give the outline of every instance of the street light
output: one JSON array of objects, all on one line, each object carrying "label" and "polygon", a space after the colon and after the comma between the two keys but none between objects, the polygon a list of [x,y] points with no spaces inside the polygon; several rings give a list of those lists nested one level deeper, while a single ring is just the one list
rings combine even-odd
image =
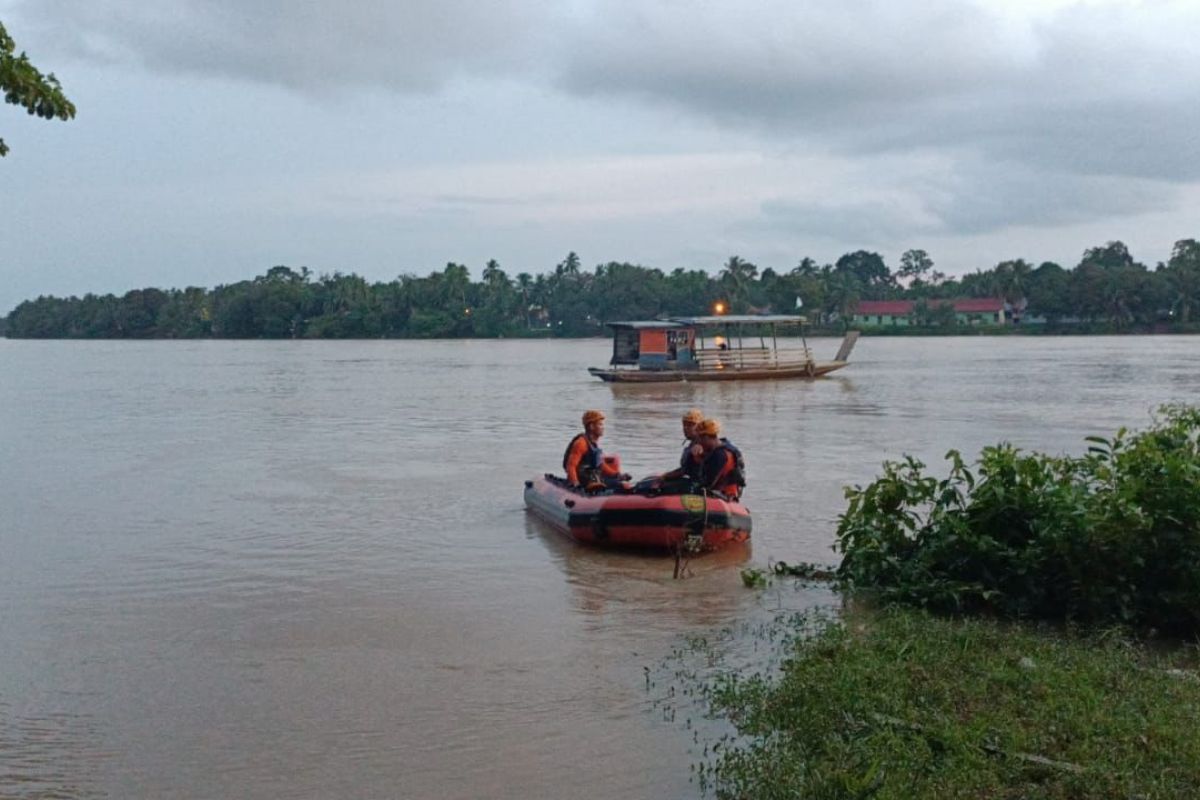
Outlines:
[{"label": "street light", "polygon": [[716,315],[723,315],[726,311],[726,305],[724,301],[719,300],[714,303],[713,310]]}]

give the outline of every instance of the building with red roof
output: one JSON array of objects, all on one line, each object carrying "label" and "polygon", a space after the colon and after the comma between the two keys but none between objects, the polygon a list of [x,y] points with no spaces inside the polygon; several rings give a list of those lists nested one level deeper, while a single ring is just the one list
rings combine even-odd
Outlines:
[{"label": "building with red roof", "polygon": [[[1005,325],[1011,320],[1011,307],[1001,298],[962,298],[953,300],[933,299],[924,301],[926,308],[933,311],[947,305],[951,307],[958,325]],[[860,301],[852,311],[851,324],[866,326],[906,326],[920,324],[915,314],[918,301],[904,300],[884,300],[880,301]]]}]

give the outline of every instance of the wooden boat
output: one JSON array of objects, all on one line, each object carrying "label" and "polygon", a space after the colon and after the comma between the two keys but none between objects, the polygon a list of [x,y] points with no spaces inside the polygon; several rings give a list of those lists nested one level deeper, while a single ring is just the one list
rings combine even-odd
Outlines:
[{"label": "wooden boat", "polygon": [[[682,317],[648,321],[609,322],[614,333],[612,357],[608,368],[589,367],[589,373],[607,382],[648,382],[754,380],[819,377],[845,367],[858,337],[857,330],[847,333],[833,361],[815,361],[804,335],[805,317],[796,315],[741,315],[732,316]],[[799,347],[786,337],[780,347],[780,328],[799,333]]]},{"label": "wooden boat", "polygon": [[524,496],[526,508],[560,532],[577,541],[599,546],[666,551],[675,551],[685,546],[692,550],[714,550],[749,538],[752,525],[750,511],[740,503],[714,495],[684,494],[643,494],[612,491],[590,493],[569,486],[562,478],[548,474],[525,482]]}]

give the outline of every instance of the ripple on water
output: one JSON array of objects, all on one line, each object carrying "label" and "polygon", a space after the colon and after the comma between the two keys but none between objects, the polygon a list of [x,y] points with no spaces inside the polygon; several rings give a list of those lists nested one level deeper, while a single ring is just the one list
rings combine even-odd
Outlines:
[{"label": "ripple on water", "polygon": [[94,720],[87,716],[63,712],[54,712],[37,715],[20,715],[11,705],[0,698],[0,796],[14,800],[54,798],[64,800],[89,800],[106,796],[94,782],[96,772],[112,756],[98,746],[99,738]]}]

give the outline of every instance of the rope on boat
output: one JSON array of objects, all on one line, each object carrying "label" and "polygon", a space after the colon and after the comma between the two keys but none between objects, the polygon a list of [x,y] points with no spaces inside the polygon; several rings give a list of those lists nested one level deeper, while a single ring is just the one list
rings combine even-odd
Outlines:
[{"label": "rope on boat", "polygon": [[690,533],[686,533],[679,543],[676,549],[673,579],[683,578],[684,573],[691,574],[688,568],[691,557],[702,549],[703,541],[703,536],[708,524],[708,488],[701,488],[701,493],[704,503],[703,513],[699,536],[696,537],[697,541],[693,544],[689,541],[692,537]]}]

